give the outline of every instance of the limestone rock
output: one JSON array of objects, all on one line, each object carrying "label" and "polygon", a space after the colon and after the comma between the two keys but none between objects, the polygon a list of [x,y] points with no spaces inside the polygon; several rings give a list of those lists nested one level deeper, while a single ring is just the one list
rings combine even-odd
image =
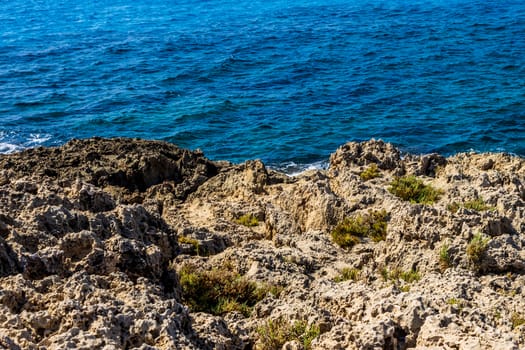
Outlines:
[{"label": "limestone rock", "polygon": [[[506,154],[458,154],[451,157],[403,154],[391,144],[376,140],[342,145],[331,157],[328,170],[314,170],[292,177],[276,172],[257,160],[236,164],[208,161],[202,154],[157,141],[100,138],[72,141],[58,148],[41,148],[0,156],[0,348],[17,349],[260,349],[263,327],[288,324],[290,328],[275,330],[273,349],[518,349],[525,348],[525,160]],[[227,286],[237,292],[243,285],[256,289],[257,300],[244,308],[235,304],[235,298],[216,300],[215,314],[192,311],[186,292],[193,276],[181,273],[183,265],[211,273],[223,269],[234,272],[223,276],[238,276]],[[378,210],[387,211],[386,239],[377,241],[362,233],[354,246],[343,248],[333,242],[332,232],[342,220]],[[409,173],[442,192],[438,200],[430,204],[418,204],[398,198],[388,190],[392,180]],[[369,180],[360,175],[374,163],[379,175]],[[473,237],[481,237],[483,243],[472,249]]]}]

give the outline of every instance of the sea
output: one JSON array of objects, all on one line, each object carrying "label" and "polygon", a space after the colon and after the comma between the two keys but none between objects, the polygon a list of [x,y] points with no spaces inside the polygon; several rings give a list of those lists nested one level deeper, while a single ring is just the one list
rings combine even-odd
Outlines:
[{"label": "sea", "polygon": [[375,138],[394,143],[404,152],[453,154],[459,152],[508,152],[525,157],[525,3],[521,0],[263,0],[108,0],[93,1],[51,0],[12,0],[0,2],[0,154],[31,147],[60,145],[73,138],[121,136],[163,140],[191,149],[201,149],[209,159],[237,162],[259,158],[269,166],[290,172],[326,165],[329,155],[345,142]]}]

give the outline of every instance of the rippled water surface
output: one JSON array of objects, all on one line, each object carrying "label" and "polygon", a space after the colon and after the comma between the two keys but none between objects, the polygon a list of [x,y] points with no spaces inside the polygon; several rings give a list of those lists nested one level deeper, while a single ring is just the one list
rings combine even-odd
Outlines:
[{"label": "rippled water surface", "polygon": [[27,147],[61,144],[71,138],[127,136],[166,140],[185,147],[202,149],[209,158],[237,161],[258,157],[275,166],[304,165],[326,160],[329,154],[345,141],[378,138],[393,142],[410,152],[507,151],[525,156],[525,4],[521,1],[462,0],[438,1],[334,1],[211,0],[207,1],[115,1],[87,2],[49,0],[33,1],[0,1],[0,153]]}]

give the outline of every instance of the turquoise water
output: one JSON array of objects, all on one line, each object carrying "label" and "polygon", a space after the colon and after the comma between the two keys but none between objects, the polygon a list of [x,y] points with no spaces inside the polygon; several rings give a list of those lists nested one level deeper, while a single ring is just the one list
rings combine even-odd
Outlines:
[{"label": "turquoise water", "polygon": [[94,2],[9,0],[0,3],[0,153],[40,145],[58,145],[70,139],[94,136],[126,136],[166,140],[188,148],[201,148],[209,158],[236,161],[257,158],[277,167],[302,166],[324,161],[341,144],[347,141],[381,138],[411,152],[507,151],[525,156],[525,4],[520,1],[455,0],[447,1],[296,1],[219,0],[203,1],[106,1]]}]

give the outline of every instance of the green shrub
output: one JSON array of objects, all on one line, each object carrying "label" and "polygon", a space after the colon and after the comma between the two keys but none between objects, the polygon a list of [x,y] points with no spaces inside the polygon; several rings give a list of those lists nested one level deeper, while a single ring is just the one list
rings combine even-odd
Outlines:
[{"label": "green shrub", "polygon": [[332,231],[332,235],[334,242],[343,248],[350,248],[357,244],[361,242],[360,238],[349,233],[333,232]]},{"label": "green shrub", "polygon": [[387,223],[388,213],[383,209],[382,211],[370,211],[369,213],[345,219],[335,227],[331,234],[334,242],[344,248],[349,248],[360,242],[362,237],[369,237],[375,242],[376,242],[386,239]]},{"label": "green shrub", "polygon": [[466,202],[459,204],[461,203],[454,202],[448,205],[447,204],[447,209],[454,213],[455,213],[461,208],[478,211],[490,211],[495,210],[495,207],[487,205],[481,197],[476,198],[478,199],[467,201]]},{"label": "green shrub", "polygon": [[440,249],[439,254],[439,262],[441,270],[443,271],[450,267],[451,265],[451,259],[449,249],[449,245],[445,242]]},{"label": "green shrub", "polygon": [[525,317],[522,315],[518,313],[514,312],[511,316],[511,320],[512,326],[513,329],[525,324]]},{"label": "green shrub", "polygon": [[302,334],[300,338],[305,349],[310,349],[312,341],[320,335],[320,327],[316,325],[312,325],[308,328],[306,322],[303,322],[301,328],[305,330],[300,333]]},{"label": "green shrub", "polygon": [[460,313],[462,313],[463,309],[467,306],[464,300],[456,298],[451,298],[446,301],[447,304],[452,306],[456,308],[459,312]]},{"label": "green shrub", "polygon": [[262,349],[276,350],[281,349],[284,344],[291,338],[291,326],[288,321],[283,318],[279,318],[275,320],[268,320],[264,325],[257,328],[257,332],[259,335],[259,342],[262,346]]},{"label": "green shrub", "polygon": [[495,210],[495,208],[491,206],[488,206],[481,197],[478,197],[477,199],[465,202],[463,205],[464,208],[479,211]]},{"label": "green shrub", "polygon": [[434,188],[429,185],[425,185],[423,181],[412,175],[410,176],[398,177],[393,180],[388,188],[389,192],[402,199],[412,203],[431,204],[438,200],[442,193],[442,191]]},{"label": "green shrub", "polygon": [[380,272],[381,276],[385,282],[389,280],[390,274],[389,270],[385,267],[380,270]]},{"label": "green shrub", "polygon": [[408,283],[416,282],[420,280],[421,276],[418,270],[409,270],[407,271],[402,271],[399,277],[403,280]]},{"label": "green shrub", "polygon": [[284,289],[284,287],[279,285],[268,283],[262,283],[264,284],[259,284],[255,292],[255,295],[257,300],[261,300],[269,294],[271,294],[276,297],[280,297],[279,296]]},{"label": "green shrub", "polygon": [[502,315],[500,310],[496,309],[494,309],[494,313],[493,315],[494,319],[499,320],[501,319]]},{"label": "green shrub", "polygon": [[381,271],[381,275],[385,281],[389,280],[395,282],[399,280],[402,280],[408,283],[419,281],[421,277],[419,271],[411,269],[411,270],[404,271],[400,269],[394,269],[390,271],[384,267]]},{"label": "green shrub", "polygon": [[399,288],[401,292],[403,292],[408,293],[410,290],[410,285],[402,285],[404,286],[400,286]]},{"label": "green shrub", "polygon": [[178,236],[178,243],[183,244],[188,244],[192,245],[196,254],[199,255],[200,251],[200,245],[198,240],[187,236]]},{"label": "green shrub", "polygon": [[233,311],[241,312],[244,316],[248,317],[251,313],[251,308],[246,302],[242,303],[234,299],[219,299],[219,300],[216,306],[210,310],[212,314],[221,315],[230,312],[235,312]]},{"label": "green shrub", "polygon": [[449,305],[462,305],[463,303],[464,302],[460,299],[455,298],[451,298],[446,301],[446,303]]},{"label": "green shrub", "polygon": [[274,320],[269,320],[262,326],[258,327],[257,332],[259,335],[259,344],[261,349],[276,350],[280,350],[285,343],[289,341],[296,340],[300,341],[305,349],[310,349],[313,340],[320,335],[320,328],[316,325],[311,325],[309,328],[305,321],[295,321],[293,324],[289,321],[282,317]]},{"label": "green shrub", "polygon": [[336,282],[340,282],[350,280],[355,281],[359,280],[360,276],[360,270],[355,268],[343,268],[340,275],[334,278],[335,283]]},{"label": "green shrub", "polygon": [[461,206],[460,204],[456,202],[453,202],[449,204],[448,203],[447,208],[450,212],[455,213],[461,208]]},{"label": "green shrub", "polygon": [[472,264],[475,269],[479,268],[484,254],[485,254],[487,247],[490,238],[483,238],[482,233],[476,233],[473,237],[467,246],[466,252],[468,261]]},{"label": "green shrub", "polygon": [[374,178],[381,177],[377,164],[373,163],[366,169],[362,172],[360,174],[360,178],[364,181],[366,181]]},{"label": "green shrub", "polygon": [[187,264],[182,267],[178,272],[180,285],[182,290],[182,299],[193,311],[198,312],[200,311],[218,315],[233,311],[238,311],[242,313],[246,316],[249,316],[252,307],[266,295],[265,287],[260,287],[254,282],[248,280],[230,268],[224,267],[207,271],[197,269],[195,266]]},{"label": "green shrub", "polygon": [[246,214],[244,215],[243,215],[236,220],[236,223],[239,224],[249,227],[253,227],[258,225],[259,223],[258,219],[252,214]]}]

